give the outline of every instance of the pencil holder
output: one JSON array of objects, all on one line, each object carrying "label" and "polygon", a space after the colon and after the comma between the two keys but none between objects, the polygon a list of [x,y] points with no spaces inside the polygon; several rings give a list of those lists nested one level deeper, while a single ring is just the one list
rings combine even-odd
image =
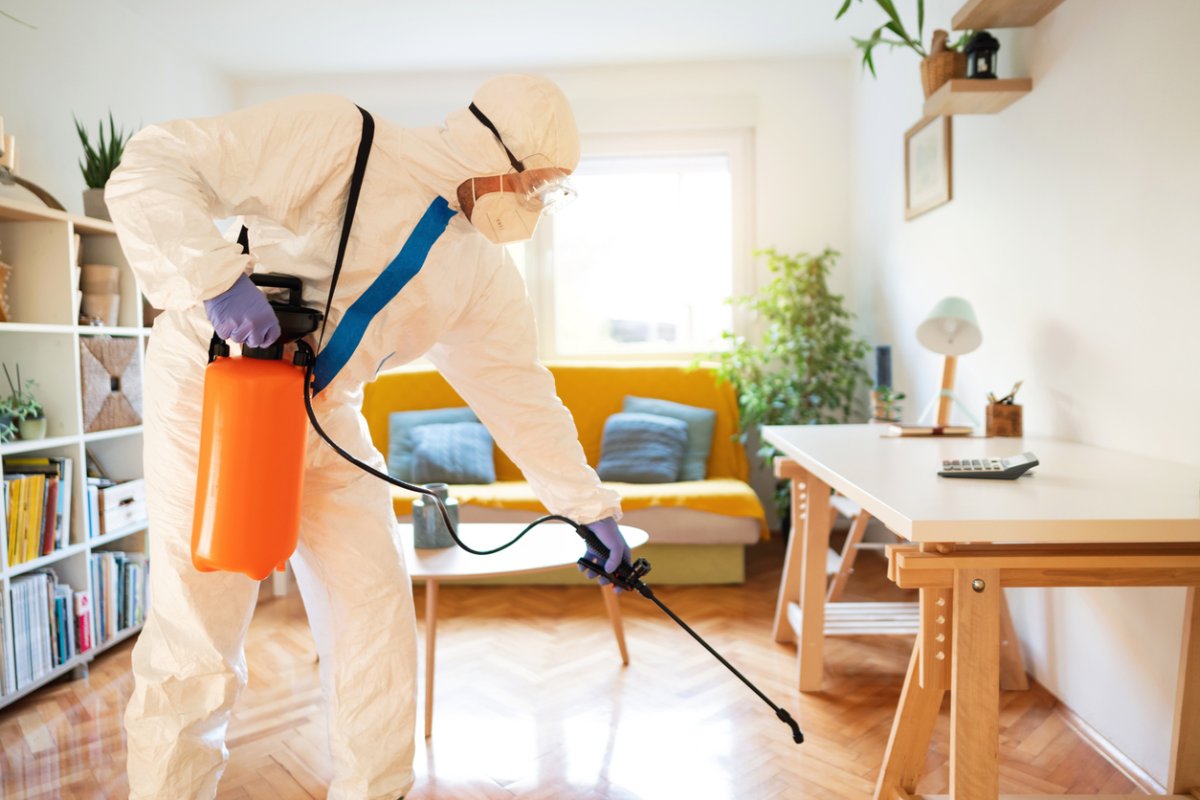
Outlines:
[{"label": "pencil holder", "polygon": [[1014,404],[1005,404],[993,403],[986,406],[986,431],[988,436],[1005,437],[1019,437],[1023,436],[1022,413],[1022,406]]}]

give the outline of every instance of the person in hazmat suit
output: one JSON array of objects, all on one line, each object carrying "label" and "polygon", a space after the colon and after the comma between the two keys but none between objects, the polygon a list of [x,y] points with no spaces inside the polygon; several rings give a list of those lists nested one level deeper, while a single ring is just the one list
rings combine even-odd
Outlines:
[{"label": "person in hazmat suit", "polygon": [[[344,97],[313,95],[279,100],[221,116],[151,125],[132,138],[105,194],[123,249],[146,297],[159,310],[146,356],[145,466],[150,522],[150,614],[133,652],[134,691],[125,715],[132,800],[213,798],[228,755],[223,739],[235,701],[247,678],[243,644],[259,585],[241,574],[198,572],[190,562],[190,543],[200,439],[203,379],[212,332],[239,343],[262,347],[280,335],[274,313],[247,274],[272,271],[302,278],[306,305],[325,308],[364,116]],[[558,86],[537,76],[507,75],[489,80],[439,127],[406,129],[379,119],[316,373],[315,411],[328,433],[356,458],[384,470],[360,411],[364,385],[384,368],[426,356],[474,410],[550,511],[589,525],[610,548],[609,572],[629,555],[619,529],[620,501],[587,464],[571,416],[557,397],[552,377],[537,361],[533,313],[521,277],[501,244],[530,238],[545,206],[568,192],[565,180],[579,162],[579,138],[570,106]],[[333,765],[331,800],[394,800],[413,786],[416,621],[388,485],[348,464],[310,430],[300,542],[291,560],[319,651]],[[250,253],[220,235],[213,220],[239,216],[248,230]]]}]

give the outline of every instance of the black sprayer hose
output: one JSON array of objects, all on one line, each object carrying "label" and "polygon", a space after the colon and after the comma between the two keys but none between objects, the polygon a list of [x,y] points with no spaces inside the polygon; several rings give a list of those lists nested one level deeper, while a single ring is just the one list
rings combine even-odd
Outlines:
[{"label": "black sprayer hose", "polygon": [[[305,367],[304,401],[309,420],[317,434],[341,457],[368,473],[392,485],[429,497],[437,504],[448,531],[456,545],[467,552],[477,555],[491,555],[512,546],[536,526],[553,520],[571,525],[602,562],[610,555],[610,550],[590,528],[562,515],[550,514],[536,519],[508,542],[489,550],[477,550],[467,545],[461,540],[444,504],[435,492],[424,487],[398,479],[358,459],[332,440],[319,423],[313,407],[311,390],[316,359],[311,346],[302,339],[295,343],[301,356],[296,362]],[[578,563],[596,575],[605,578],[621,589],[637,591],[656,605],[747,686],[773,710],[778,718],[791,728],[793,741],[799,744],[805,740],[798,725],[788,712],[773,702],[737,669],[714,649],[687,624],[656,597],[650,587],[643,582],[638,571],[625,562],[618,566],[616,574],[607,573],[599,564],[582,557]]]}]

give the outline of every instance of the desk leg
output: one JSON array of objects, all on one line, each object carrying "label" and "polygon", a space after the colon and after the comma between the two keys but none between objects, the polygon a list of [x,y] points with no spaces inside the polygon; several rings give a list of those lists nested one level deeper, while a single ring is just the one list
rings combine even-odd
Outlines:
[{"label": "desk leg", "polygon": [[802,570],[804,502],[809,475],[793,462],[787,462],[788,469],[784,472],[777,467],[777,475],[789,478],[791,533],[788,540],[773,623],[773,637],[776,642],[787,643],[795,641],[795,636],[788,619],[788,604],[799,602]]},{"label": "desk leg", "polygon": [[1167,789],[1178,794],[1196,793],[1200,788],[1200,589],[1191,586],[1187,593],[1180,665],[1177,689],[1177,701],[1172,741],[1172,757]]},{"label": "desk leg", "polygon": [[800,602],[801,606],[801,624],[798,633],[799,689],[807,692],[820,690],[823,676],[823,661],[827,552],[829,547],[830,529],[828,524],[830,503],[830,487],[810,474],[807,483],[807,507],[805,515],[802,541]]},{"label": "desk leg", "polygon": [[431,737],[432,727],[434,692],[434,676],[437,608],[439,585],[438,579],[426,579],[425,588],[426,595],[425,602],[426,649],[425,678],[425,730],[424,734],[426,739]]},{"label": "desk leg", "polygon": [[629,660],[623,628],[623,624],[619,604],[619,598],[611,585],[599,587],[610,620],[615,634],[623,665],[628,666]]},{"label": "desk leg", "polygon": [[886,750],[884,759],[874,796],[875,800],[893,800],[897,795],[897,789],[912,795],[923,772],[929,745],[945,692],[944,685],[931,682],[929,688],[922,687],[920,679],[920,639],[915,643]]},{"label": "desk leg", "polygon": [[998,569],[964,569],[954,571],[952,671],[951,678],[952,705],[950,739],[950,800],[986,800],[999,797],[998,745],[1000,626],[1000,604],[1002,595]]}]

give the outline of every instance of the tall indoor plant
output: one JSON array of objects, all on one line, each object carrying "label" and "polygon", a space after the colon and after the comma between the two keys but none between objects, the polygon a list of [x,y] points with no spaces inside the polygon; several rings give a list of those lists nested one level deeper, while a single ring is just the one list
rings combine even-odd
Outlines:
[{"label": "tall indoor plant", "polygon": [[[728,350],[714,354],[718,376],[733,383],[737,392],[743,441],[749,441],[762,425],[849,422],[871,381],[863,363],[869,349],[867,342],[853,333],[851,313],[845,309],[842,296],[831,292],[827,279],[840,254],[829,248],[818,254],[784,254],[771,249],[760,252],[774,278],[758,294],[732,299],[733,303],[749,310],[763,330],[755,340],[727,332],[722,336],[731,344]],[[759,455],[767,460],[776,452],[769,444],[759,447]],[[781,515],[786,507],[786,494],[777,491],[776,498]]]},{"label": "tall indoor plant", "polygon": [[85,212],[88,216],[107,220],[110,219],[103,196],[104,188],[109,178],[120,162],[124,148],[132,134],[116,128],[111,111],[108,116],[109,128],[106,136],[103,119],[100,124],[94,146],[86,128],[75,118],[75,126],[84,150],[84,157],[80,162],[80,167],[88,189],[83,192]]}]

